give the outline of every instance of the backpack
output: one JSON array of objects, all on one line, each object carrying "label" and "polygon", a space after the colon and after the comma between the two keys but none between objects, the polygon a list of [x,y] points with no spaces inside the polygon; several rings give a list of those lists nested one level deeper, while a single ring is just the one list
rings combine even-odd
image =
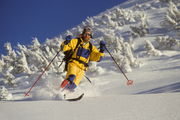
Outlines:
[{"label": "backpack", "polygon": [[[74,50],[75,51],[71,50],[64,52],[65,56],[64,55],[63,61],[65,61],[65,67],[64,71],[67,71],[68,65],[68,64],[70,61],[72,57],[72,56],[78,47],[81,42],[80,38],[76,38],[78,39],[78,41]],[[92,44],[90,41],[89,44],[90,54],[92,51]]]}]

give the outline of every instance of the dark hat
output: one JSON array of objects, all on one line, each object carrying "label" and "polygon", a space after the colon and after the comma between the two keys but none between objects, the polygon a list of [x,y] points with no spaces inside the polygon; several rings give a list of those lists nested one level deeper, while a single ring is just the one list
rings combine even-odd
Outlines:
[{"label": "dark hat", "polygon": [[92,30],[90,26],[85,26],[82,33],[84,34],[86,32],[90,32],[92,35]]}]

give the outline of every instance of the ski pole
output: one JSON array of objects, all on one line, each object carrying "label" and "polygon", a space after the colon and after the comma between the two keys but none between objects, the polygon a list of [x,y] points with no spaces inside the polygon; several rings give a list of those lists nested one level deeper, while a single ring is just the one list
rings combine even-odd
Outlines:
[{"label": "ski pole", "polygon": [[85,75],[83,76],[92,84],[91,80]]},{"label": "ski pole", "polygon": [[25,94],[25,96],[29,96],[29,92],[30,93],[32,89],[35,85],[40,79],[45,72],[49,67],[54,60],[57,56],[61,50],[60,49],[54,57],[45,68],[44,70],[38,77],[31,87]]},{"label": "ski pole", "polygon": [[62,65],[63,61],[64,60],[62,60],[59,66],[58,67],[58,68]]},{"label": "ski pole", "polygon": [[123,74],[127,81],[127,85],[132,85],[133,84],[133,80],[129,80],[125,73],[123,71],[114,58],[110,52],[106,47],[105,45],[106,52],[107,51],[115,63],[118,67],[119,69]]}]

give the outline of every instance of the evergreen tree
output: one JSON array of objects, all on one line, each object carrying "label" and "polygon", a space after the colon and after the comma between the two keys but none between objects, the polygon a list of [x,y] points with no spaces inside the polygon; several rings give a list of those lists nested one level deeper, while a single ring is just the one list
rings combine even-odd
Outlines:
[{"label": "evergreen tree", "polygon": [[177,7],[176,4],[175,4],[172,2],[170,2],[169,5],[169,7],[166,13],[165,20],[163,22],[162,26],[164,26],[171,29],[178,30],[179,32],[180,28],[180,11]]},{"label": "evergreen tree", "polygon": [[146,40],[146,43],[145,48],[147,52],[146,53],[147,55],[152,56],[159,56],[163,54],[158,50],[157,51],[149,40]]},{"label": "evergreen tree", "polygon": [[155,40],[156,42],[156,47],[157,49],[166,50],[180,50],[180,41],[172,37],[168,36],[158,36],[158,38],[157,36]]},{"label": "evergreen tree", "polygon": [[4,59],[0,60],[0,72],[1,74],[4,67],[4,63],[5,64],[3,60]]},{"label": "evergreen tree", "polygon": [[28,65],[26,56],[22,50],[18,57],[16,61],[16,63],[14,67],[13,72],[15,74],[24,73],[31,74],[32,73],[31,70],[30,70]]},{"label": "evergreen tree", "polygon": [[0,101],[3,100],[12,100],[13,98],[12,94],[10,93],[9,92],[4,86],[0,86]]},{"label": "evergreen tree", "polygon": [[15,80],[15,76],[14,76],[12,71],[13,71],[15,64],[15,63],[17,56],[13,49],[12,48],[10,43],[6,43],[4,46],[7,52],[7,56],[2,55],[2,60],[3,60],[5,64],[3,65],[2,74],[2,75],[4,79],[4,83],[11,86],[15,86],[16,84]]},{"label": "evergreen tree", "polygon": [[133,38],[140,37],[142,37],[149,33],[149,31],[148,27],[147,22],[143,22],[145,21],[141,22],[140,26],[130,26]]}]

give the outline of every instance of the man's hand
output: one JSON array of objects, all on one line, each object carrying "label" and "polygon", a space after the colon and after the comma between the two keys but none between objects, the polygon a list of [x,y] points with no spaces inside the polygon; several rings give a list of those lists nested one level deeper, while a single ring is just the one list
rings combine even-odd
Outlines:
[{"label": "man's hand", "polygon": [[105,41],[100,41],[100,52],[104,53],[102,52],[104,52],[106,45],[105,47],[106,43]]},{"label": "man's hand", "polygon": [[64,43],[66,45],[71,41],[72,37],[73,36],[69,35],[67,36],[66,37]]}]

